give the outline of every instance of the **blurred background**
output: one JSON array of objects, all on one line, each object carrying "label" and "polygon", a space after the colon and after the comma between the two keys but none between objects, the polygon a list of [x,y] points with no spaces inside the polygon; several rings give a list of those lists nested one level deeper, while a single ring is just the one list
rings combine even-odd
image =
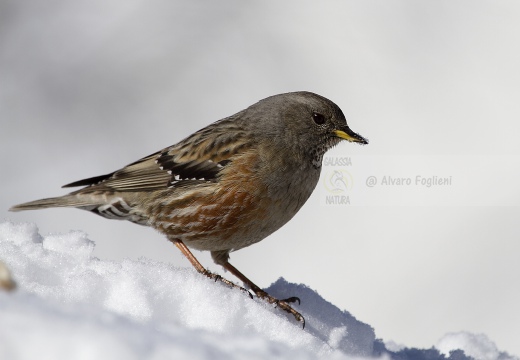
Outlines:
[{"label": "blurred background", "polygon": [[[95,255],[106,260],[144,257],[185,267],[190,265],[169,242],[151,229],[124,222],[110,221],[79,210],[61,209],[10,214],[7,210],[13,204],[67,193],[59,186],[79,179],[108,173],[173,143],[212,122],[232,114],[269,95],[306,89],[330,98],[342,108],[352,129],[371,139],[365,147],[345,143],[335,148],[328,157],[351,157],[359,168],[367,158],[365,173],[379,174],[384,163],[386,175],[422,174],[421,159],[443,159],[434,165],[441,175],[466,176],[465,185],[480,174],[488,179],[483,187],[476,182],[464,189],[475,202],[409,203],[419,195],[412,187],[399,189],[397,202],[392,188],[380,190],[393,201],[331,206],[323,205],[318,190],[292,221],[265,241],[232,254],[231,262],[263,288],[282,276],[292,282],[307,284],[333,303],[374,327],[379,338],[418,347],[430,347],[446,332],[463,330],[487,334],[501,349],[520,355],[520,251],[518,223],[520,216],[520,146],[517,138],[520,131],[520,3],[513,1],[427,1],[407,0],[323,1],[269,1],[246,3],[239,1],[94,0],[0,1],[0,191],[0,220],[37,223],[42,233],[60,233],[75,229],[84,230],[96,244]],[[206,266],[222,273],[206,253],[195,253]],[[361,179],[350,190],[352,199],[364,190]]]}]

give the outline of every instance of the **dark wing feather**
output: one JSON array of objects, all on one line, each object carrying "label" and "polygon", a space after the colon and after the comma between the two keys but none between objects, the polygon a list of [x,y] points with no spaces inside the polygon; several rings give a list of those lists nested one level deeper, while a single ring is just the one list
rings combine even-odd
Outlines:
[{"label": "dark wing feather", "polygon": [[82,180],[67,185],[63,187],[88,186],[78,192],[87,191],[107,190],[120,191],[150,191],[164,189],[170,187],[179,187],[191,184],[213,182],[218,181],[220,171],[232,161],[233,156],[248,149],[252,142],[247,140],[244,132],[240,131],[232,119],[228,118],[202,129],[176,145],[170,147],[141,159],[113,173]]},{"label": "dark wing feather", "polygon": [[103,175],[89,178],[73,182],[62,186],[62,188],[75,187],[84,186],[88,186],[97,184],[111,177],[114,173],[110,173],[110,174]]}]

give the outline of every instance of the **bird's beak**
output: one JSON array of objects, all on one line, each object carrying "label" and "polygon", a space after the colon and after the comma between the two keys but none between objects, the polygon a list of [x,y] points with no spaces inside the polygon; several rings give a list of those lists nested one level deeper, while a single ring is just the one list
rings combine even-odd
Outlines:
[{"label": "bird's beak", "polygon": [[368,140],[357,134],[352,131],[348,126],[344,126],[341,130],[334,130],[335,135],[340,138],[346,140],[350,142],[354,142],[362,144],[368,144]]}]

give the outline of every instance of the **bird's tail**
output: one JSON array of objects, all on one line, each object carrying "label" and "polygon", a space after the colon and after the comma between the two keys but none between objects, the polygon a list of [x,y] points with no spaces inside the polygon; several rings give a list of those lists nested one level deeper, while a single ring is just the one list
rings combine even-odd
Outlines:
[{"label": "bird's tail", "polygon": [[68,195],[59,197],[49,198],[38,200],[16,205],[10,208],[9,211],[15,211],[34,210],[47,208],[60,207],[80,207],[87,206],[92,204],[74,195]]},{"label": "bird's tail", "polygon": [[73,207],[89,211],[101,216],[109,219],[126,220],[142,225],[149,225],[149,219],[147,215],[129,205],[129,199],[124,199],[120,196],[107,197],[102,195],[101,197],[90,194],[84,194],[72,193],[64,196],[37,200],[13,206],[8,210],[15,211],[34,210],[57,207]]}]

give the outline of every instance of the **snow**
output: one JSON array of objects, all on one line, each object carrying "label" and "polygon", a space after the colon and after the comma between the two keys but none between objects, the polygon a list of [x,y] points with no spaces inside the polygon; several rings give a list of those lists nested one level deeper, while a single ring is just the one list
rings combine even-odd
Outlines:
[{"label": "snow", "polygon": [[450,333],[445,335],[438,343],[435,347],[443,354],[448,355],[452,350],[460,349],[464,351],[467,355],[480,360],[488,360],[499,359],[501,355],[500,352],[494,343],[484,334],[473,334],[462,332],[457,333]]},{"label": "snow", "polygon": [[519,359],[499,351],[493,342],[485,336],[463,332],[446,334],[432,349],[414,349],[377,339],[373,328],[325,300],[316,292],[304,285],[290,283],[281,278],[265,290],[280,298],[298,296],[303,302],[297,308],[306,318],[305,330],[292,318],[269,304],[199,275],[192,268],[180,268],[146,259],[114,261],[101,260],[92,256],[95,244],[84,232],[74,231],[64,234],[41,235],[34,224],[0,223],[0,259],[10,271],[18,287],[13,291],[0,291],[0,359],[128,359],[298,359],[342,359],[363,358],[406,359],[468,359],[468,355],[477,360]]}]

